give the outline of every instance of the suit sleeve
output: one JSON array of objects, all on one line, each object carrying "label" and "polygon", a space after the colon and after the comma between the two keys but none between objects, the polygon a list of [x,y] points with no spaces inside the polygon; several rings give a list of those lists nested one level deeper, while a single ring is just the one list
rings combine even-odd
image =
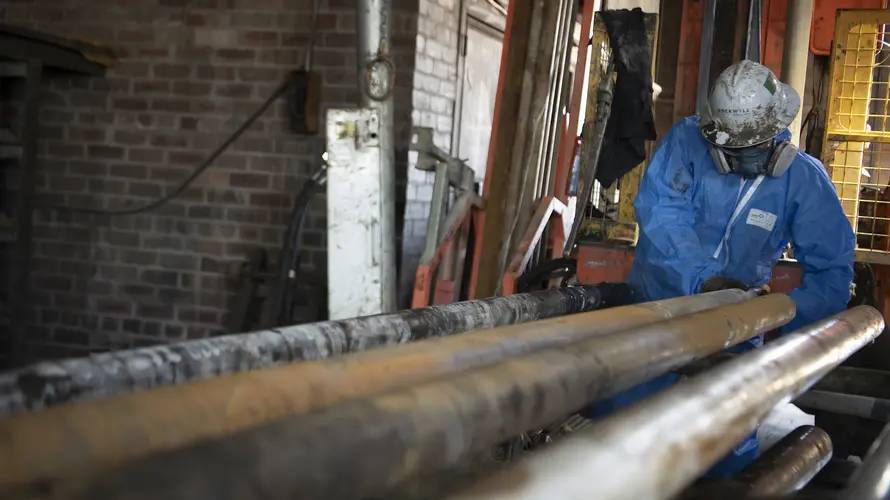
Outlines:
[{"label": "suit sleeve", "polygon": [[640,238],[647,240],[645,279],[665,292],[664,296],[683,296],[695,294],[706,279],[718,274],[723,267],[702,245],[694,229],[695,221],[693,195],[696,186],[687,148],[698,143],[701,138],[688,136],[693,132],[699,134],[697,128],[684,126],[682,122],[673,127],[655,151],[640,186],[640,191],[634,205],[640,229]]},{"label": "suit sleeve", "polygon": [[855,239],[851,225],[844,212],[833,185],[817,161],[814,165],[799,165],[808,168],[806,179],[791,179],[798,184],[805,184],[796,190],[796,208],[790,228],[795,257],[802,266],[804,272],[801,286],[789,294],[796,304],[797,312],[795,318],[782,331],[789,332],[844,310],[850,298],[850,286],[854,276]]}]

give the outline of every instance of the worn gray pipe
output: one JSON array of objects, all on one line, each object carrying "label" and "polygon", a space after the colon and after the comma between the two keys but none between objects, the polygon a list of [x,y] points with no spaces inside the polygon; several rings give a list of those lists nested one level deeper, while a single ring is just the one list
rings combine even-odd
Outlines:
[{"label": "worn gray pipe", "polygon": [[458,303],[353,319],[308,324],[137,349],[99,354],[90,357],[38,363],[0,376],[0,415],[38,409],[67,402],[89,400],[123,394],[145,389],[210,378],[224,374],[254,370],[296,361],[322,359],[341,354],[474,330],[531,321],[596,309],[604,298],[607,303],[622,302],[622,289],[612,285],[599,285],[568,288]]},{"label": "worn gray pipe", "polygon": [[890,499],[890,425],[887,425],[882,431],[871,447],[862,465],[854,473],[850,479],[849,485],[841,496],[841,500],[885,500]]},{"label": "worn gray pipe", "polygon": [[804,488],[831,459],[833,450],[831,438],[824,430],[813,426],[801,426],[790,433],[733,479],[748,485],[748,496],[754,498],[787,495]]},{"label": "worn gray pipe", "polygon": [[498,500],[582,499],[615,500],[645,499],[652,500],[672,498],[700,476],[753,430],[772,408],[801,393],[822,376],[881,333],[885,323],[879,312],[871,307],[860,306],[787,335],[758,350],[743,355],[699,376],[686,380],[659,394],[612,416],[573,437],[540,452],[484,480],[452,498]]},{"label": "worn gray pipe", "polygon": [[358,83],[360,94],[359,103],[362,108],[378,109],[379,115],[379,127],[381,212],[379,223],[381,227],[381,271],[382,312],[387,313],[396,311],[396,287],[397,283],[395,242],[397,238],[395,227],[395,166],[394,143],[394,113],[393,96],[396,72],[390,39],[392,30],[392,9],[391,0],[356,0],[356,19],[358,75]]},{"label": "worn gray pipe", "polygon": [[[589,338],[564,347],[549,349],[397,390],[354,399],[182,449],[153,455],[116,469],[71,475],[56,483],[40,482],[40,486],[65,498],[223,500],[315,498],[327,500],[385,498],[388,490],[416,476],[454,466],[495,444],[523,431],[545,425],[591,401],[627,388],[697,358],[705,356],[787,323],[794,317],[795,303],[785,295],[770,295],[614,334]],[[421,364],[422,360],[405,359],[401,365]],[[540,337],[553,336],[551,329],[541,328]]]}]

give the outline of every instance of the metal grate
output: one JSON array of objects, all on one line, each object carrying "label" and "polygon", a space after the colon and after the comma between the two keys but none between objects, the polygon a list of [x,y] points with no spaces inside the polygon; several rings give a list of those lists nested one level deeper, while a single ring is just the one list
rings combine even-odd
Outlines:
[{"label": "metal grate", "polygon": [[826,131],[823,160],[837,191],[840,200],[856,235],[858,261],[890,263],[890,159],[890,35],[890,12],[881,10],[839,11],[831,60]]}]

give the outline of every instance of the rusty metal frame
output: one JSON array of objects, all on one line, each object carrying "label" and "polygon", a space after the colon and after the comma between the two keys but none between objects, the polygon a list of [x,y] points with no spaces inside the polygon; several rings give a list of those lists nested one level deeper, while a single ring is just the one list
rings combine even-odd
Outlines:
[{"label": "rusty metal frame", "polygon": [[475,227],[478,236],[484,202],[475,193],[467,192],[458,197],[453,208],[449,213],[443,225],[446,229],[442,239],[436,248],[431,252],[427,251],[421,258],[417,268],[411,306],[413,308],[427,307],[432,304],[437,305],[456,301],[453,295],[456,291],[451,280],[437,280],[435,284],[436,293],[431,299],[431,292],[434,287],[433,281],[437,270],[442,259],[446,252],[454,248],[456,242],[458,255],[465,255],[467,247],[471,225]]},{"label": "rusty metal frame", "polygon": [[[551,238],[555,241],[560,242],[564,240],[567,232],[566,223],[566,218],[567,206],[555,196],[547,196],[541,200],[518,247],[513,253],[501,282],[501,295],[508,295],[516,293],[517,280],[527,266],[545,231],[549,228]],[[559,218],[560,223],[551,225],[554,215]],[[561,249],[561,245],[556,245],[555,250]]]}]

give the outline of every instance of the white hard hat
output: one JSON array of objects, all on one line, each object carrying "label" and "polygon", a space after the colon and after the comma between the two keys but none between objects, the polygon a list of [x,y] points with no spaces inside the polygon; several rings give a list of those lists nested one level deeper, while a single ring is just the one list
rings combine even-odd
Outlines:
[{"label": "white hard hat", "polygon": [[800,97],[794,89],[778,81],[776,77],[766,66],[747,60],[742,60],[723,71],[717,78],[700,120],[700,129],[707,141],[715,145],[728,148],[738,148],[752,146],[769,140],[775,137],[787,128],[795,118],[801,106]]}]

